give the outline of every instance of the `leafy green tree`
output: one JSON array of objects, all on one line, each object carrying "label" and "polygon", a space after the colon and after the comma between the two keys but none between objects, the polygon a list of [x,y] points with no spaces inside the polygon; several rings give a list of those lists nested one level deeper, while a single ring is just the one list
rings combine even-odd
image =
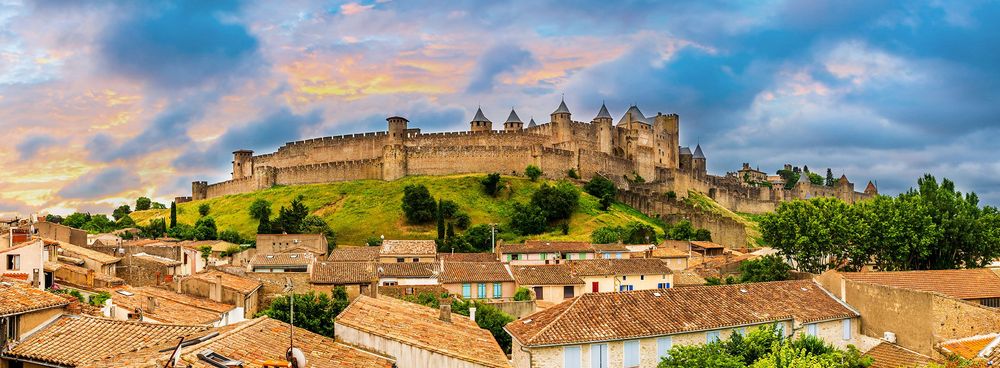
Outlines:
[{"label": "leafy green tree", "polygon": [[525,174],[532,182],[537,181],[538,178],[543,174],[542,170],[538,167],[534,165],[528,165],[525,170]]},{"label": "leafy green tree", "polygon": [[113,210],[112,215],[116,222],[117,221],[131,213],[131,209],[130,209],[129,205],[125,204],[120,206]]},{"label": "leafy green tree", "polygon": [[502,328],[515,319],[513,317],[503,312],[498,308],[492,305],[481,302],[475,302],[476,310],[475,320],[478,326],[491,332],[493,336],[505,353],[511,353],[512,341],[511,336]]},{"label": "leafy green tree", "polygon": [[150,220],[147,226],[141,228],[142,232],[148,237],[154,239],[162,237],[167,233],[165,219],[157,218]]},{"label": "leafy green tree", "polygon": [[213,240],[217,239],[217,228],[213,217],[205,216],[197,220],[194,226],[193,235],[196,240]]},{"label": "leafy green tree", "polygon": [[289,207],[282,206],[279,210],[279,215],[271,225],[271,230],[275,232],[282,231],[289,234],[298,234],[303,233],[303,222],[309,214],[309,209],[303,202],[304,197],[300,195],[291,201]]},{"label": "leafy green tree", "polygon": [[249,206],[249,214],[251,218],[258,221],[257,234],[267,234],[271,232],[270,220],[271,212],[271,203],[266,200],[258,198]]},{"label": "leafy green tree", "polygon": [[365,242],[366,246],[381,246],[382,244],[382,239],[378,237],[368,237]]},{"label": "leafy green tree", "polygon": [[190,225],[184,224],[177,224],[176,226],[172,227],[166,232],[167,236],[181,240],[192,240],[195,238],[194,233],[194,227]]},{"label": "leafy green tree", "polygon": [[857,230],[857,222],[849,206],[844,202],[835,198],[820,197],[804,201],[799,200],[784,202],[774,212],[763,217],[760,226],[763,240],[786,256],[790,256],[796,263],[800,271],[819,273],[836,266],[831,259],[843,259],[843,255],[850,253]]},{"label": "leafy green tree", "polygon": [[198,209],[199,215],[203,217],[208,215],[210,211],[210,205],[206,203],[203,203],[199,205]]},{"label": "leafy green tree", "polygon": [[442,217],[446,219],[452,219],[456,217],[459,210],[458,204],[451,200],[443,199],[439,201],[439,210],[442,214]]},{"label": "leafy green tree", "polygon": [[830,168],[828,168],[827,171],[824,184],[829,187],[833,187],[836,183],[836,181]]},{"label": "leafy green tree", "polygon": [[120,229],[136,227],[136,223],[134,221],[129,215],[126,215],[116,221],[116,227]]},{"label": "leafy green tree", "polygon": [[567,175],[569,178],[576,179],[580,179],[580,175],[578,173],[575,169],[570,169],[567,171]]},{"label": "leafy green tree", "polygon": [[66,217],[62,223],[63,225],[79,229],[83,227],[87,223],[90,221],[92,216],[88,213],[74,212]]},{"label": "leafy green tree", "polygon": [[712,239],[711,232],[707,229],[701,228],[699,228],[694,231],[692,240],[699,241],[712,241]]},{"label": "leafy green tree", "polygon": [[166,207],[163,203],[157,202],[153,202],[150,208],[153,209],[166,209]]},{"label": "leafy green tree", "polygon": [[463,230],[468,229],[471,224],[471,219],[469,215],[465,213],[457,213],[454,218],[455,226],[459,229]]},{"label": "leafy green tree", "polygon": [[481,184],[482,184],[486,193],[491,196],[495,196],[499,192],[500,186],[500,173],[491,173],[481,180]]},{"label": "leafy green tree", "polygon": [[83,225],[82,229],[88,232],[93,233],[104,233],[114,231],[117,225],[105,215],[101,214],[90,216],[90,220],[85,224]]},{"label": "leafy green tree", "polygon": [[510,228],[521,235],[527,235],[540,234],[545,232],[547,226],[546,213],[536,205],[515,203],[513,209],[510,221]]},{"label": "leafy green tree", "polygon": [[809,177],[810,183],[814,185],[824,185],[824,178],[816,173],[810,173],[812,172],[808,173]]},{"label": "leafy green tree", "polygon": [[136,199],[135,210],[138,211],[149,210],[151,207],[152,202],[149,198],[145,197],[140,197]]},{"label": "leafy green tree", "polygon": [[470,247],[469,251],[476,252],[491,251],[492,229],[489,225],[481,224],[472,227],[465,231],[462,236]]},{"label": "leafy green tree", "polygon": [[294,325],[318,334],[330,337],[334,337],[334,318],[348,306],[349,302],[345,288],[337,285],[332,292],[332,297],[324,293],[317,293],[313,290],[303,294],[295,294],[274,299],[268,309],[258,312],[257,316],[265,316],[288,323],[290,319],[290,300],[294,300]]},{"label": "leafy green tree", "polygon": [[92,306],[103,306],[106,301],[111,298],[110,292],[105,291],[101,291],[91,295],[88,299],[88,304]]},{"label": "leafy green tree", "polygon": [[589,182],[584,185],[584,191],[591,195],[600,199],[600,203],[603,210],[608,210],[613,203],[617,192],[617,187],[612,181],[600,175],[595,175]]},{"label": "leafy green tree", "polygon": [[62,223],[64,219],[62,216],[50,214],[45,215],[45,221],[53,223]]},{"label": "leafy green tree", "polygon": [[672,240],[694,240],[695,236],[695,230],[690,221],[686,220],[682,220],[672,226],[668,236]]},{"label": "leafy green tree", "polygon": [[568,219],[576,209],[579,200],[580,192],[574,185],[566,181],[561,181],[555,185],[543,184],[539,189],[532,194],[531,204],[541,209],[545,215],[546,221],[550,221]]},{"label": "leafy green tree", "polygon": [[234,230],[230,229],[226,229],[218,233],[218,239],[224,241],[235,244],[239,245],[245,243],[239,233]]},{"label": "leafy green tree", "polygon": [[171,202],[170,209],[170,221],[169,226],[172,228],[176,226],[177,224],[177,213],[176,202]]},{"label": "leafy green tree", "polygon": [[212,253],[212,249],[210,245],[204,245],[197,248],[203,261],[207,264],[209,259],[210,258]]},{"label": "leafy green tree", "polygon": [[532,294],[530,289],[523,287],[518,287],[515,292],[514,297],[514,301],[528,301],[532,300]]},{"label": "leafy green tree", "polygon": [[336,235],[334,231],[325,220],[315,215],[308,215],[303,219],[301,227],[302,233],[313,234],[322,234],[326,237],[328,245],[327,253],[336,248],[337,242]]},{"label": "leafy green tree", "polygon": [[402,208],[406,218],[409,223],[416,224],[426,223],[435,218],[436,213],[437,203],[423,184],[416,185],[407,185],[404,189],[404,194],[402,204]]},{"label": "leafy green tree", "polygon": [[602,226],[591,232],[591,242],[595,244],[609,244],[616,243],[622,239],[622,228],[618,226]]},{"label": "leafy green tree", "polygon": [[768,255],[756,259],[742,261],[739,267],[741,282],[759,282],[780,281],[789,280],[791,267],[778,256],[774,255]]}]

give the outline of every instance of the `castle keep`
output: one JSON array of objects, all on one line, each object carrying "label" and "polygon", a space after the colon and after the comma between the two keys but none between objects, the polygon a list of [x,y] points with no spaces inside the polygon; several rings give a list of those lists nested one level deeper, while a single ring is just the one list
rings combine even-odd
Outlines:
[{"label": "castle keep", "polygon": [[289,185],[365,179],[394,180],[409,175],[437,175],[498,172],[518,176],[528,164],[537,165],[548,178],[563,178],[573,169],[585,180],[598,173],[617,182],[623,189],[648,193],[673,192],[683,198],[691,189],[703,192],[733,211],[756,213],[773,210],[776,203],[784,200],[817,196],[834,196],[850,202],[868,197],[874,193],[857,193],[845,177],[836,187],[814,186],[806,182],[791,189],[748,186],[733,175],[719,176],[709,175],[706,170],[706,157],[699,145],[693,150],[679,145],[679,115],[658,113],[647,118],[636,105],[630,106],[616,122],[604,104],[590,122],[574,121],[570,110],[563,100],[550,115],[550,122],[538,124],[532,119],[525,125],[514,110],[498,130],[479,108],[470,122],[469,132],[422,133],[419,128],[411,128],[406,117],[394,116],[387,119],[388,131],[318,138],[286,143],[275,152],[258,155],[248,149],[233,152],[232,180],[212,184],[202,181],[192,183],[192,199],[197,200],[264,189],[277,185]]}]

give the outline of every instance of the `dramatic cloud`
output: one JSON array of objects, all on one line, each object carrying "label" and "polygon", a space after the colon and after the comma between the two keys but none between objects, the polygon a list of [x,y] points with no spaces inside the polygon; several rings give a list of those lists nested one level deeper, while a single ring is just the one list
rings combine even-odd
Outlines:
[{"label": "dramatic cloud", "polygon": [[501,44],[488,49],[480,58],[476,69],[473,73],[472,78],[466,89],[467,93],[474,93],[491,92],[495,85],[497,79],[501,74],[511,72],[519,68],[531,66],[536,63],[530,51],[521,48],[516,45],[510,44]]},{"label": "dramatic cloud", "polygon": [[133,172],[123,167],[109,167],[87,173],[76,180],[63,187],[58,193],[62,197],[76,199],[92,199],[118,193],[135,187],[140,184],[139,176]]},{"label": "dramatic cloud", "polygon": [[19,159],[24,160],[30,159],[40,151],[59,143],[59,140],[47,135],[32,135],[25,138],[15,146],[19,154]]}]

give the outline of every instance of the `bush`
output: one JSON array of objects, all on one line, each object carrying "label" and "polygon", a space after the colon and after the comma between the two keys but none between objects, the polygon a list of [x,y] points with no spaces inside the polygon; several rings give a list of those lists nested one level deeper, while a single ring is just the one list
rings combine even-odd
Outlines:
[{"label": "bush", "polygon": [[567,176],[570,178],[575,179],[580,179],[580,176],[575,169],[569,169],[567,172]]},{"label": "bush", "polygon": [[197,220],[194,227],[193,235],[195,240],[213,240],[217,239],[217,229],[216,224],[213,218],[208,215]]},{"label": "bush", "polygon": [[481,180],[482,185],[484,186],[484,190],[488,195],[492,196],[496,196],[499,190],[500,177],[500,173],[491,173]]},{"label": "bush", "polygon": [[453,201],[445,199],[441,199],[440,202],[440,209],[443,218],[448,219],[453,219],[458,212],[459,208],[458,204]]},{"label": "bush", "polygon": [[503,312],[498,308],[492,305],[480,302],[475,302],[476,312],[475,320],[478,326],[491,332],[493,336],[505,353],[511,353],[512,337],[502,327],[515,320],[513,317]]},{"label": "bush", "polygon": [[532,300],[532,293],[530,289],[523,287],[518,287],[514,295],[514,301],[528,301]]},{"label": "bush", "polygon": [[666,197],[671,200],[673,200],[677,198],[677,195],[675,191],[671,190],[671,191],[666,192]]},{"label": "bush", "polygon": [[235,244],[239,245],[244,243],[242,238],[239,233],[234,230],[228,229],[222,231],[218,233],[218,239],[224,241]]},{"label": "bush", "polygon": [[600,175],[595,175],[591,180],[584,185],[584,191],[593,196],[598,198],[602,198],[606,196],[610,196],[612,200],[617,193],[617,187],[612,181]]},{"label": "bush", "polygon": [[149,198],[145,197],[139,197],[136,201],[135,210],[138,211],[149,210],[151,207],[152,202]]},{"label": "bush", "polygon": [[492,247],[492,229],[489,225],[481,224],[469,228],[462,236],[468,247],[467,251],[478,252],[490,251]]},{"label": "bush", "polygon": [[569,219],[576,208],[578,204],[580,192],[575,186],[566,181],[560,181],[557,185],[553,186],[552,185],[544,184],[532,195],[531,204],[539,208],[543,211],[546,221]]},{"label": "bush", "polygon": [[700,241],[712,241],[712,239],[711,232],[707,229],[701,228],[694,230],[693,236],[693,240]]},{"label": "bush", "polygon": [[647,224],[637,221],[633,221],[623,226],[605,226],[595,229],[591,235],[591,242],[598,244],[607,244],[621,242],[625,244],[648,244],[657,242],[657,236],[653,227]]},{"label": "bush", "polygon": [[534,165],[528,165],[525,170],[525,174],[531,181],[535,181],[543,174],[542,170],[538,167]]},{"label": "bush", "polygon": [[[88,304],[99,307],[104,305],[105,301],[111,298],[111,294],[106,291],[101,291],[96,294],[94,294],[89,297]],[[80,297],[82,298],[82,294]]]},{"label": "bush", "polygon": [[455,215],[454,221],[455,225],[458,229],[464,230],[468,228],[471,224],[471,219],[469,215],[465,213],[459,213]]},{"label": "bush", "polygon": [[234,244],[227,247],[227,249],[221,253],[221,256],[226,257],[230,257],[243,251],[243,248],[239,245]]},{"label": "bush", "polygon": [[622,239],[621,233],[622,229],[621,227],[613,226],[604,226],[594,230],[591,234],[591,242],[595,244],[609,244],[616,243]]},{"label": "bush", "polygon": [[437,203],[423,184],[418,185],[407,185],[404,189],[404,194],[402,206],[407,221],[414,224],[427,223],[435,218]]},{"label": "bush", "polygon": [[325,293],[318,293],[311,291],[304,294],[295,294],[274,299],[268,309],[258,312],[257,316],[265,315],[280,321],[289,322],[289,300],[294,298],[295,308],[295,325],[318,334],[330,337],[334,337],[334,325],[331,321],[350,304],[344,286],[336,286],[332,292],[332,298]]},{"label": "bush", "polygon": [[166,233],[167,236],[181,240],[194,240],[194,227],[186,224],[178,224],[175,226],[170,228]]},{"label": "bush", "polygon": [[379,237],[368,237],[365,242],[367,246],[381,246],[382,244],[382,239]]},{"label": "bush", "polygon": [[206,203],[204,203],[198,206],[198,213],[203,217],[208,215],[210,211],[210,207],[211,206]]},{"label": "bush", "polygon": [[536,205],[532,204],[525,205],[516,202],[513,207],[513,212],[510,223],[511,229],[522,235],[530,235],[539,234],[545,232],[547,223],[546,218],[546,213]]}]

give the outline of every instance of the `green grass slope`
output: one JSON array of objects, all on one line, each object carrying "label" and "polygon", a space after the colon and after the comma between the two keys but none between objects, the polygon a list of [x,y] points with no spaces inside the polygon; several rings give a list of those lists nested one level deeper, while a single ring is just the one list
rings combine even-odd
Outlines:
[{"label": "green grass slope", "polygon": [[757,221],[759,217],[755,217],[742,214],[738,214],[724,207],[706,195],[697,191],[690,190],[686,199],[685,197],[685,202],[702,211],[712,213],[735,220],[740,223],[745,227],[747,236],[753,240],[753,242],[759,244],[761,237]]},{"label": "green grass slope", "polygon": [[[495,198],[485,194],[480,183],[481,175],[413,176],[390,182],[368,180],[292,186],[279,186],[257,192],[233,195],[180,204],[178,208],[178,223],[193,224],[199,217],[197,209],[203,202],[210,205],[210,215],[215,218],[219,230],[232,229],[247,237],[255,235],[257,223],[248,216],[248,207],[255,199],[262,198],[272,203],[272,218],[276,216],[281,206],[287,206],[294,197],[302,195],[311,212],[327,221],[337,234],[339,244],[362,245],[367,238],[383,235],[387,238],[408,239],[430,239],[436,237],[436,225],[432,223],[421,225],[406,224],[401,206],[404,187],[411,184],[422,184],[427,186],[432,196],[452,200],[458,204],[461,211],[470,215],[473,225],[491,223],[506,225],[509,221],[514,201],[526,203],[542,183],[516,177],[503,177],[508,186]],[[569,233],[565,235],[558,231],[529,237],[533,239],[568,240],[589,240],[590,234],[596,228],[607,225],[623,225],[632,221],[642,221],[661,231],[656,221],[625,205],[615,203],[608,211],[602,211],[597,198],[582,192],[579,205],[570,220]],[[146,225],[151,218],[169,218],[169,210],[148,210],[132,212],[131,216],[139,225]],[[519,241],[524,238],[505,232],[499,237],[511,241]]]}]

